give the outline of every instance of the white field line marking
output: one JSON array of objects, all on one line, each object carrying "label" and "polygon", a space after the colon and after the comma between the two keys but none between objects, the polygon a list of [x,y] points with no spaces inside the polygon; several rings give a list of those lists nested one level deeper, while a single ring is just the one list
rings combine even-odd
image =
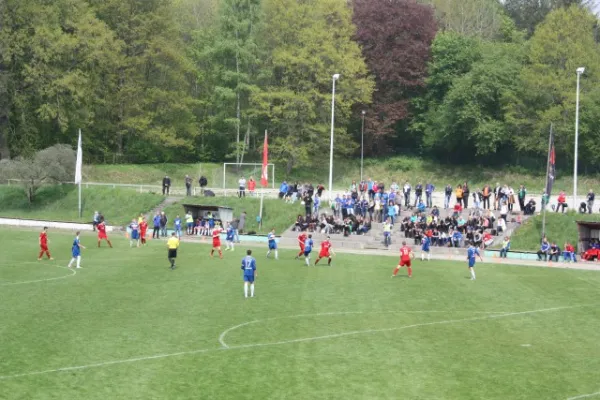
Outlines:
[{"label": "white field line marking", "polygon": [[596,396],[600,396],[600,391],[594,393],[581,395],[573,397],[568,398],[567,400],[572,400],[588,398]]},{"label": "white field line marking", "polygon": [[414,311],[409,310],[409,311],[366,311],[342,312],[334,312],[310,314],[303,314],[297,315],[255,320],[245,322],[227,329],[221,333],[218,340],[222,348],[230,348],[225,342],[224,339],[230,332],[242,327],[262,322],[284,319],[310,317],[333,316],[340,315],[363,314],[370,314],[401,313],[405,314],[410,313],[472,313],[495,314],[506,314],[506,312],[476,311],[448,311],[450,310],[442,311],[420,311],[422,310]]},{"label": "white field line marking", "polygon": [[[72,273],[63,276],[51,278],[41,279],[36,280],[22,281],[10,282],[0,283],[0,286],[8,286],[25,284],[42,282],[49,281],[59,280],[68,278],[76,275],[76,271],[74,268],[72,269],[58,265],[58,263],[49,264],[53,267],[65,269]],[[42,260],[38,262],[24,262],[18,264],[33,264],[44,265]]]},{"label": "white field line marking", "polygon": [[521,315],[575,308],[580,306],[571,306],[567,307],[560,307],[512,313],[496,314],[487,316],[461,319],[457,319],[422,323],[398,327],[390,328],[374,329],[344,332],[340,333],[315,337],[293,339],[284,341],[267,343],[261,343],[245,345],[229,346],[224,340],[226,335],[237,328],[266,320],[261,320],[251,321],[229,329],[224,332],[219,338],[220,343],[224,349],[233,349],[244,348],[261,347],[275,345],[279,345],[302,342],[322,340],[348,336],[364,334],[377,333],[402,330],[417,327],[436,325],[451,324],[461,322],[467,322]]},{"label": "white field line marking", "polygon": [[221,351],[262,347],[328,339],[352,335],[400,330],[417,327],[465,322],[529,314],[585,307],[591,305],[579,305],[577,306],[559,307],[503,314],[475,318],[451,320],[417,324],[392,328],[358,331],[308,338],[295,339],[284,341],[269,343],[261,343],[226,347],[201,349],[195,350],[149,356],[143,356],[127,359],[110,361],[84,365],[67,367],[9,375],[0,376],[0,380],[5,380],[17,378],[61,372],[80,370],[150,360],[205,353]]}]

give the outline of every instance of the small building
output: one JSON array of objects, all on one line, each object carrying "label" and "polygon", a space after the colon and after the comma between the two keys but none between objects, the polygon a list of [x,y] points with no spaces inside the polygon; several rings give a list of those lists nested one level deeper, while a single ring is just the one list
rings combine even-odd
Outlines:
[{"label": "small building", "polygon": [[578,237],[577,250],[579,253],[583,253],[589,249],[593,243],[598,243],[600,240],[600,222],[581,221],[577,221],[578,229]]},{"label": "small building", "polygon": [[220,221],[222,225],[229,222],[233,221],[233,208],[229,207],[208,205],[182,204],[186,213],[190,211],[195,220],[199,218],[203,219],[207,219],[210,213],[214,219]]}]

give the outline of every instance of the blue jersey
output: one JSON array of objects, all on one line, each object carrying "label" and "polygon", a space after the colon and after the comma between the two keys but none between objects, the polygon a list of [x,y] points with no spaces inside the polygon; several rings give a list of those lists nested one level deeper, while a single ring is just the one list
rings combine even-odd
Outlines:
[{"label": "blue jersey", "polygon": [[174,221],[175,229],[180,230],[181,228],[181,218],[176,218]]},{"label": "blue jersey", "polygon": [[229,241],[233,241],[234,239],[234,231],[232,227],[230,225],[227,229],[226,234],[226,240]]},{"label": "blue jersey", "polygon": [[76,237],[72,245],[72,255],[73,257],[77,257],[80,256],[80,241],[79,237]]},{"label": "blue jersey", "polygon": [[467,251],[467,256],[470,269],[471,268],[475,266],[476,258],[476,256],[480,256],[480,254],[478,248],[471,246],[470,246]]},{"label": "blue jersey", "polygon": [[253,257],[249,256],[247,256],[242,259],[241,269],[243,270],[244,281],[249,282],[253,282],[256,269],[256,261]]},{"label": "blue jersey", "polygon": [[430,248],[430,245],[431,241],[429,237],[428,236],[424,236],[422,239],[422,251],[428,252]]},{"label": "blue jersey", "polygon": [[268,243],[269,249],[276,249],[277,247],[276,241],[275,238],[275,234],[271,232],[271,233],[268,234]]},{"label": "blue jersey", "polygon": [[307,239],[305,242],[305,244],[304,253],[307,254],[311,252],[314,245],[314,243],[312,239]]}]

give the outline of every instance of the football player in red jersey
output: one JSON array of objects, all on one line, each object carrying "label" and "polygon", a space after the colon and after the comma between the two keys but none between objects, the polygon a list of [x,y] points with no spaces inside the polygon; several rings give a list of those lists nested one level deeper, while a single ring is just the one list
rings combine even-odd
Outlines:
[{"label": "football player in red jersey", "polygon": [[48,259],[53,260],[53,259],[50,254],[48,247],[48,238],[47,233],[48,227],[44,227],[42,232],[40,233],[39,238],[40,252],[38,258],[38,260],[42,260],[43,255],[46,254],[48,258]]},{"label": "football player in red jersey", "polygon": [[408,271],[408,277],[410,278],[412,277],[411,258],[413,257],[413,253],[410,247],[407,246],[405,241],[402,242],[403,247],[400,250],[400,260],[398,265],[395,269],[393,273],[392,277],[396,276],[398,272],[401,267],[406,266]]},{"label": "football player in red jersey", "polygon": [[321,249],[318,257],[316,261],[315,262],[315,266],[317,265],[320,259],[324,258],[328,258],[328,265],[332,265],[331,264],[332,259],[331,254],[335,254],[332,249],[332,245],[330,241],[330,237],[328,236],[327,235],[327,239],[321,243]]},{"label": "football player in red jersey", "polygon": [[97,224],[98,236],[98,246],[99,248],[102,240],[106,240],[110,248],[111,247],[112,249],[112,245],[106,234],[106,225],[103,219]]},{"label": "football player in red jersey", "polygon": [[139,223],[140,233],[140,239],[142,244],[145,245],[146,245],[146,235],[148,227],[148,224],[145,217],[143,217],[141,222]]},{"label": "football player in red jersey", "polygon": [[304,255],[305,246],[306,238],[307,240],[307,235],[305,232],[301,232],[298,236],[298,242],[300,247],[300,251],[297,255],[296,258],[297,260],[300,256]]},{"label": "football player in red jersey", "polygon": [[221,259],[223,258],[221,247],[220,235],[222,231],[222,230],[221,226],[216,226],[213,230],[212,234],[213,246],[210,255],[212,258],[215,250],[216,249],[217,250]]}]

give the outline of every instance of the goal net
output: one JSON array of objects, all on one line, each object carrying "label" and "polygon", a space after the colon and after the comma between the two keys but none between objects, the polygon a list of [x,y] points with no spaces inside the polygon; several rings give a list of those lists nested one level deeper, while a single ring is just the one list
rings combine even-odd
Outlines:
[{"label": "goal net", "polygon": [[[238,183],[241,177],[245,178],[248,183],[251,177],[257,182],[255,187],[258,189],[263,187],[260,185],[262,170],[262,163],[223,163],[222,189],[236,189],[239,187]],[[275,165],[271,163],[267,164],[268,178],[269,183],[266,188],[275,188]]]}]

